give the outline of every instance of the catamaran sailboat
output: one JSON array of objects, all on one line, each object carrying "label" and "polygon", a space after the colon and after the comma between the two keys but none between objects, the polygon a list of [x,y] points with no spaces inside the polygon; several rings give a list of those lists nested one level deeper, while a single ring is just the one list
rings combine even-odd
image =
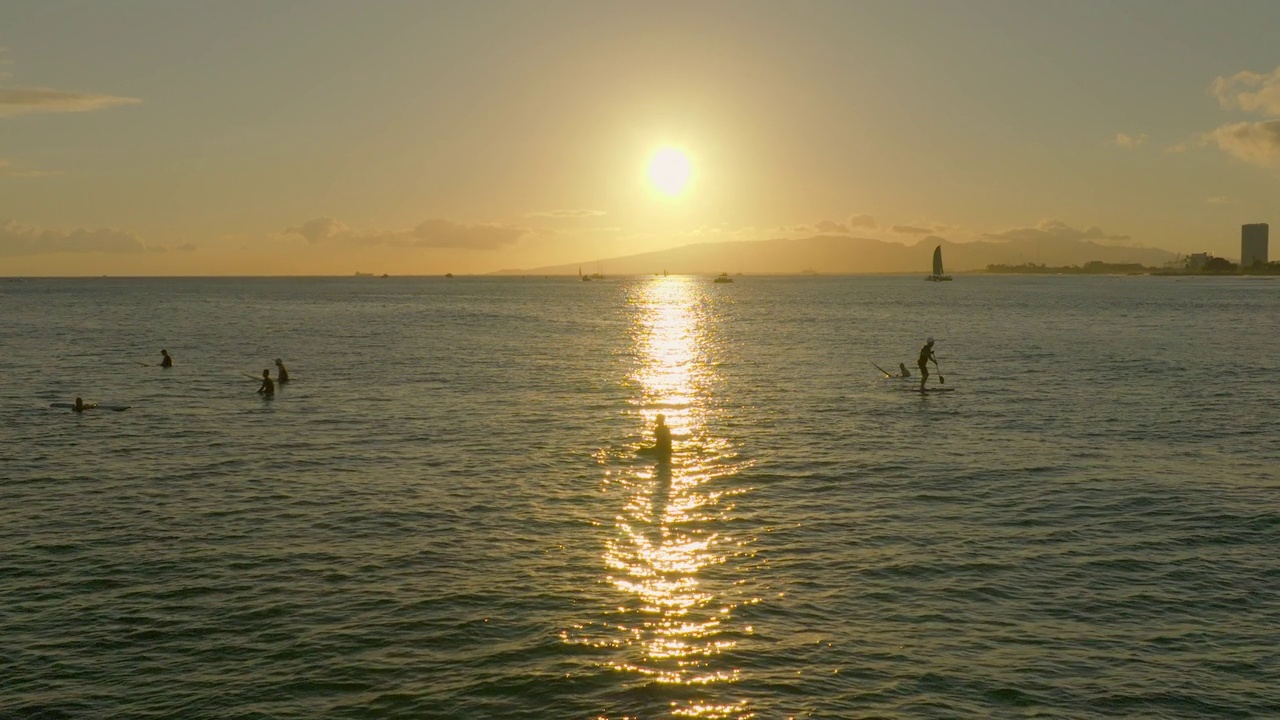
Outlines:
[{"label": "catamaran sailboat", "polygon": [[936,247],[933,255],[932,270],[932,275],[926,276],[925,280],[934,282],[943,281],[952,281],[952,276],[943,274],[943,266],[941,254],[941,245]]}]

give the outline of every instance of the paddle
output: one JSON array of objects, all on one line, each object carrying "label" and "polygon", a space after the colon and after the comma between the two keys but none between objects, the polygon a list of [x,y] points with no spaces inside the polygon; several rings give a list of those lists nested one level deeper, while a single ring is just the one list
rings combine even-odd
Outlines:
[{"label": "paddle", "polygon": [[938,379],[941,384],[945,385],[945,378],[941,374],[940,370],[940,366],[937,361],[935,355],[934,360],[935,364],[935,368],[938,372]]},{"label": "paddle", "polygon": [[147,363],[145,363],[138,361],[131,361],[138,365],[146,367],[150,367],[151,365]]},{"label": "paddle", "polygon": [[879,370],[888,378],[895,377],[873,362],[870,363]]}]

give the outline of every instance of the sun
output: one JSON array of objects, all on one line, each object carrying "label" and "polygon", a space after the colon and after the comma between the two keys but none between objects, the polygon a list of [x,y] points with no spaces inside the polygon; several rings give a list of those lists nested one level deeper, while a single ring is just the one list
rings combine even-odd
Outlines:
[{"label": "sun", "polygon": [[648,177],[653,186],[663,194],[674,197],[683,193],[688,186],[692,173],[691,163],[688,156],[680,150],[672,147],[662,147],[655,152],[650,159],[648,170]]}]

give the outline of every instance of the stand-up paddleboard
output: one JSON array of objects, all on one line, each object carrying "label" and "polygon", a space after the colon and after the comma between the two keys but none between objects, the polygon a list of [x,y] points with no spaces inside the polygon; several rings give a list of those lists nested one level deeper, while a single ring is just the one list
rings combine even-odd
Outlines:
[{"label": "stand-up paddleboard", "polygon": [[938,387],[934,388],[927,388],[919,389],[920,392],[951,392],[955,390],[955,388],[943,387]]},{"label": "stand-up paddleboard", "polygon": [[[130,409],[131,406],[112,406],[93,404],[88,404],[84,406],[83,410],[100,409],[106,409],[118,412]],[[74,409],[75,407],[74,403],[51,403],[49,407],[60,408]]]}]

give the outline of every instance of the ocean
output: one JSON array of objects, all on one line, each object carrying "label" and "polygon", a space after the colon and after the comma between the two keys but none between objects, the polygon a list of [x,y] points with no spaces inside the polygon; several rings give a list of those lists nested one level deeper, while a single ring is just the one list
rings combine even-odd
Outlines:
[{"label": "ocean", "polygon": [[[737,277],[734,284],[674,275],[579,282],[576,278],[40,279],[0,281],[0,718],[695,718],[1280,717],[1280,281],[1265,278],[957,276],[950,284],[905,277]],[[911,367],[927,335],[935,337],[939,367],[925,395],[873,368]],[[659,413],[674,430],[676,454],[668,464],[642,452]],[[263,401],[252,378],[281,357],[293,380]],[[131,408],[75,413],[49,405],[77,398]],[[156,368],[163,347],[176,364]]]}]

